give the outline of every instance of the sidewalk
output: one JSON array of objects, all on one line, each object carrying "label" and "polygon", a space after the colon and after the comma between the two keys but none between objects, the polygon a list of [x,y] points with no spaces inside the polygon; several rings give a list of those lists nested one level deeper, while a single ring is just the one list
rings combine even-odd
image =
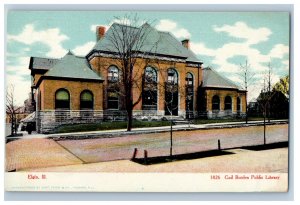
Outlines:
[{"label": "sidewalk", "polygon": [[[75,137],[89,138],[96,137],[112,137],[116,136],[125,135],[146,134],[155,133],[170,132],[170,126],[163,126],[161,127],[154,127],[138,128],[134,128],[129,132],[124,129],[106,130],[98,131],[76,132],[68,133],[46,134],[39,134],[35,133],[30,135],[27,134],[27,132],[22,132],[23,136],[9,138],[12,139],[18,139],[45,138],[58,139],[62,138]],[[173,131],[199,130],[204,129],[212,129],[233,128],[244,127],[255,126],[259,126],[263,125],[263,121],[248,121],[247,125],[244,121],[242,122],[229,122],[221,123],[199,124],[193,124],[173,125]],[[288,120],[271,120],[271,122],[266,122],[267,125],[284,124],[288,123]]]},{"label": "sidewalk", "polygon": [[103,162],[82,164],[80,163],[75,163],[72,165],[56,166],[41,168],[28,168],[19,171],[46,172],[100,172],[113,173],[117,172],[122,173],[163,173],[161,172],[170,173],[215,173],[227,172],[232,173],[248,173],[265,172],[288,173],[288,148],[279,148],[277,149],[255,151],[243,149],[236,149],[226,150],[230,154],[225,155],[210,157],[177,161],[166,163],[155,164],[147,166],[136,163],[129,160],[122,160]]}]

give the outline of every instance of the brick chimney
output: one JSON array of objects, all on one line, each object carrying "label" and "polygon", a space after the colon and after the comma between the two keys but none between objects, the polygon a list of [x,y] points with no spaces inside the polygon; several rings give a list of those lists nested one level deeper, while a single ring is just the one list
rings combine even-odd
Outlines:
[{"label": "brick chimney", "polygon": [[181,41],[183,46],[188,49],[190,48],[190,46],[189,39],[185,39]]},{"label": "brick chimney", "polygon": [[104,37],[105,36],[106,28],[103,26],[97,26],[96,34],[97,36],[97,41],[98,41]]}]

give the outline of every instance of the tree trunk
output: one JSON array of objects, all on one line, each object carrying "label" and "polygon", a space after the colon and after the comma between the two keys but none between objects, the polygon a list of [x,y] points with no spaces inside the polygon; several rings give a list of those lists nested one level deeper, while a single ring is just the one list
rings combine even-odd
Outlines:
[{"label": "tree trunk", "polygon": [[246,125],[248,122],[248,105],[246,103],[246,120],[245,118],[246,121]]},{"label": "tree trunk", "polygon": [[127,131],[131,131],[132,127],[132,116],[133,110],[132,109],[128,109],[127,111],[127,115],[128,119],[126,120],[128,120],[127,125]]},{"label": "tree trunk", "polygon": [[263,134],[264,140],[264,146],[266,143],[266,107],[264,110],[264,136]]},{"label": "tree trunk", "polygon": [[10,117],[11,123],[11,136],[15,135],[14,134],[14,124],[13,126],[14,122],[14,118],[12,113]]}]

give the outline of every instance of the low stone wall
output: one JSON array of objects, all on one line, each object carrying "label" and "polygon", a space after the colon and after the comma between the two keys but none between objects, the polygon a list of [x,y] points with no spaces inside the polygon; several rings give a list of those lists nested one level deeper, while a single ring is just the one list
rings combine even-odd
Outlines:
[{"label": "low stone wall", "polygon": [[[80,124],[95,123],[105,121],[127,121],[127,112],[123,110],[46,110],[44,111],[37,111],[37,116],[36,120],[37,130],[40,133],[52,133],[58,127],[62,125],[73,124]],[[166,116],[164,110],[133,110],[133,119],[147,121],[168,120],[171,116]],[[177,116],[172,116],[172,118],[175,119],[186,119],[186,111],[179,111]],[[197,112],[189,112],[190,119],[197,117]]]},{"label": "low stone wall", "polygon": [[40,133],[52,133],[54,129],[62,125],[69,124],[74,124],[93,123],[103,121],[103,111],[101,110],[49,110],[45,111],[38,111],[37,114],[37,131]]},{"label": "low stone wall", "polygon": [[220,110],[221,111],[208,111],[207,114],[206,113],[208,119],[225,119],[240,118],[244,118],[246,117],[246,113],[242,112],[238,112],[238,113],[236,112]]}]

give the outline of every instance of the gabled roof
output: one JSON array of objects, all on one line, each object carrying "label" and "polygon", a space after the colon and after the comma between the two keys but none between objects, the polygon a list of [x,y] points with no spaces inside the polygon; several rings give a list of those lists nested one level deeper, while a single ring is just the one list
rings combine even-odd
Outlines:
[{"label": "gabled roof", "polygon": [[242,88],[238,86],[230,80],[224,77],[223,77],[217,72],[211,68],[204,68],[203,71],[203,87],[221,88],[227,88],[234,89],[243,90]]},{"label": "gabled roof", "polygon": [[[98,41],[91,52],[91,53],[96,50],[98,51],[111,52],[118,52],[117,48],[113,45],[116,44],[121,45],[121,41],[112,43],[112,39],[118,39],[122,38],[122,33],[132,33],[133,35],[139,32],[145,32],[145,38],[143,39],[142,46],[135,45],[136,49],[141,52],[151,53],[157,55],[173,56],[185,59],[191,62],[203,63],[198,59],[196,58],[195,54],[191,51],[185,48],[173,35],[168,32],[162,32],[157,30],[146,23],[138,28],[114,23],[109,29],[106,33],[105,36]],[[116,38],[112,37],[117,34],[119,36]]]},{"label": "gabled roof", "polygon": [[48,70],[54,66],[59,60],[59,59],[42,58],[38,57],[31,57],[30,66],[29,68],[31,69],[35,69]]},{"label": "gabled roof", "polygon": [[102,78],[95,72],[91,69],[87,60],[85,57],[80,57],[76,56],[72,53],[70,51],[61,59],[48,71],[46,73],[44,76],[58,77],[69,78],[85,79],[94,80],[102,80]]}]

